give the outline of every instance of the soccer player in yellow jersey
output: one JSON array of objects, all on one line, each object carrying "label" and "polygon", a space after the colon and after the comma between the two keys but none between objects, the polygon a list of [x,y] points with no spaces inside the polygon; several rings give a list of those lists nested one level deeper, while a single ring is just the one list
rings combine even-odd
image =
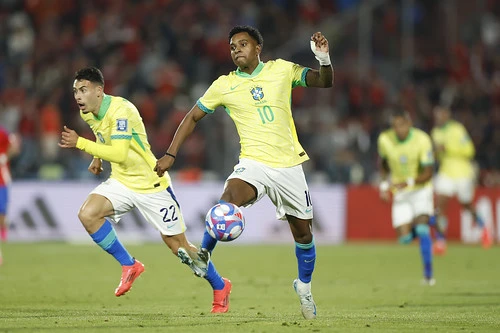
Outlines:
[{"label": "soccer player in yellow jersey", "polygon": [[[316,307],[311,292],[311,280],[316,258],[315,246],[312,231],[313,208],[309,191],[301,164],[309,158],[299,142],[292,116],[291,103],[292,89],[297,86],[327,88],[333,86],[333,70],[330,62],[328,40],[318,31],[311,36],[310,47],[321,65],[319,70],[312,69],[280,59],[269,61],[265,63],[260,61],[260,56],[263,46],[263,38],[258,30],[249,26],[236,26],[230,31],[228,40],[232,60],[238,69],[216,79],[204,94],[187,114],[178,128],[165,156],[158,160],[155,170],[161,175],[172,166],[176,154],[184,141],[203,117],[214,112],[217,107],[222,106],[234,122],[240,138],[241,150],[238,163],[227,180],[220,200],[247,207],[258,201],[267,194],[276,207],[276,215],[278,219],[287,220],[295,242],[295,249],[298,265],[298,278],[294,280],[293,286],[300,299],[302,314],[307,319],[316,318]],[[226,312],[228,305],[227,298],[231,289],[231,283],[227,279],[224,286],[211,283],[214,290],[213,312]],[[216,241],[205,232],[201,247],[211,252],[216,245]],[[210,278],[210,267],[206,279]]]},{"label": "soccer player in yellow jersey", "polygon": [[435,224],[438,230],[437,239],[434,245],[434,252],[437,254],[444,254],[446,250],[445,234],[447,226],[446,208],[448,201],[451,197],[456,196],[464,209],[468,210],[472,215],[476,223],[482,230],[482,243],[484,248],[489,248],[492,244],[492,238],[488,229],[472,204],[475,188],[475,174],[473,168],[472,162],[475,152],[474,146],[464,126],[451,118],[451,112],[450,108],[438,105],[434,107],[434,114],[435,126],[432,130],[431,135],[434,144],[436,156],[439,163],[439,169],[434,183],[437,204],[436,207],[436,214],[431,220],[431,224]]},{"label": "soccer player in yellow jersey", "polygon": [[406,111],[399,109],[393,112],[391,118],[391,128],[381,133],[378,138],[378,150],[380,158],[380,169],[382,181],[380,185],[380,195],[385,202],[390,200],[390,191],[392,191],[392,224],[396,231],[400,243],[405,244],[411,243],[415,237],[419,239],[420,251],[424,269],[424,277],[423,284],[434,285],[432,261],[432,242],[430,234],[429,219],[433,212],[433,202],[432,179],[434,163],[434,158],[431,140],[428,134],[412,126],[411,119]]},{"label": "soccer player in yellow jersey", "polygon": [[122,275],[119,285],[114,292],[117,297],[125,294],[132,286],[133,281],[144,272],[144,265],[131,256],[119,240],[110,221],[117,223],[124,214],[136,207],[144,216],[160,233],[163,240],[174,253],[198,275],[205,276],[210,258],[199,252],[197,248],[188,241],[185,235],[186,226],[168,174],[160,177],[153,171],[156,159],[150,149],[145,128],[138,110],[132,103],[121,97],[112,96],[104,94],[104,79],[100,70],[93,66],[79,70],[76,74],[73,86],[74,97],[79,107],[81,116],[90,126],[96,137],[96,143],[79,136],[74,130],[64,127],[59,145],[63,148],[77,148],[95,156],[88,169],[92,173],[96,175],[102,172],[102,159],[110,161],[112,170],[110,178],[96,187],[90,194],[81,207],[78,216],[81,222],[94,241],[122,265]]}]

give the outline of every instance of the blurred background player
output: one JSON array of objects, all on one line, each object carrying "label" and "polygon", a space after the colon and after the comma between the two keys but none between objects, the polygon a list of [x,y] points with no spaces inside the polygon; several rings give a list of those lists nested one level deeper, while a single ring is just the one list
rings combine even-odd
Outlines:
[{"label": "blurred background player", "polygon": [[[8,188],[11,181],[11,177],[9,163],[10,158],[16,155],[20,152],[20,146],[19,142],[14,134],[9,134],[4,128],[0,126],[0,243],[7,240],[8,227],[7,220],[7,209],[9,198],[9,193]],[[2,254],[0,249],[0,264],[2,264],[3,260]]]},{"label": "blurred background player", "polygon": [[398,109],[393,112],[391,118],[391,128],[381,133],[378,138],[378,150],[380,158],[380,170],[381,174],[380,193],[382,200],[389,202],[391,190],[393,195],[392,202],[392,225],[396,230],[400,244],[410,244],[415,237],[419,239],[420,251],[424,268],[424,277],[423,284],[434,285],[432,258],[432,244],[429,225],[429,219],[433,212],[433,203],[432,180],[434,161],[431,139],[428,134],[412,126],[412,122],[408,113],[404,110]]},{"label": "blurred background player", "polygon": [[122,97],[109,96],[104,93],[104,79],[100,70],[92,66],[79,70],[76,74],[73,86],[74,97],[79,107],[81,116],[90,126],[96,137],[96,142],[80,137],[74,130],[64,127],[59,145],[63,148],[77,148],[94,156],[88,170],[96,176],[103,171],[101,158],[111,163],[112,172],[110,178],[95,188],[90,194],[81,207],[78,216],[84,227],[95,242],[118,261],[122,266],[121,282],[115,291],[116,297],[125,294],[132,286],[133,281],[144,272],[144,265],[131,256],[119,240],[110,221],[117,223],[124,214],[136,207],[153,226],[160,231],[162,239],[174,253],[198,275],[205,276],[208,258],[197,256],[198,249],[188,241],[185,235],[186,226],[168,174],[159,178],[153,170],[157,159],[151,152],[142,118],[134,105]]},{"label": "blurred background player", "polygon": [[[175,157],[181,145],[193,131],[197,123],[206,115],[214,112],[217,107],[223,106],[235,124],[240,138],[241,150],[239,163],[235,166],[233,172],[226,181],[224,190],[220,200],[233,203],[238,206],[250,206],[267,194],[276,207],[276,215],[278,219],[287,219],[295,242],[295,250],[298,266],[298,278],[294,280],[293,285],[299,297],[304,318],[311,319],[316,318],[316,308],[311,291],[311,280],[316,258],[315,246],[312,231],[313,208],[306,180],[301,163],[310,159],[298,141],[291,109],[291,91],[295,86],[328,88],[333,86],[333,71],[329,55],[329,47],[327,39],[319,32],[313,34],[310,41],[310,47],[320,65],[320,70],[315,70],[280,59],[264,62],[259,61],[264,39],[258,30],[249,26],[236,26],[229,32],[229,42],[231,57],[238,69],[216,79],[204,94],[187,114],[178,128],[166,155],[158,160],[155,170],[161,175],[172,166]],[[214,309],[221,308],[227,312],[227,308],[218,306],[230,292],[231,286],[229,279],[222,282],[220,278],[212,274],[209,266],[207,277],[214,290]],[[218,242],[205,232],[201,247],[211,252]]]},{"label": "blurred background player", "polygon": [[482,244],[484,248],[489,248],[493,241],[490,233],[483,220],[478,214],[472,203],[473,201],[475,189],[475,174],[472,162],[475,154],[475,147],[467,131],[463,125],[455,120],[451,119],[451,108],[438,105],[433,108],[435,126],[432,130],[431,135],[434,146],[435,154],[439,163],[439,170],[436,176],[434,185],[436,196],[436,214],[431,219],[431,224],[436,226],[436,241],[434,244],[434,253],[443,255],[446,251],[446,243],[445,239],[448,223],[446,213],[447,204],[450,198],[456,196],[462,207],[471,213],[474,220],[479,227],[482,228]]}]

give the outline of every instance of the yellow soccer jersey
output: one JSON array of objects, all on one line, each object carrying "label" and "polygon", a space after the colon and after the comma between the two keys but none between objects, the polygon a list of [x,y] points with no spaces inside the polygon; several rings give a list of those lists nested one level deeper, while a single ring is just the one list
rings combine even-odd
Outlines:
[{"label": "yellow soccer jersey", "polygon": [[81,112],[81,116],[90,126],[96,137],[96,143],[81,137],[77,141],[78,148],[94,156],[111,162],[112,173],[110,177],[119,181],[130,189],[140,193],[152,193],[162,191],[170,185],[170,179],[167,172],[164,177],[158,177],[153,170],[156,164],[156,158],[151,151],[142,119],[136,107],[126,99],[105,94],[97,118],[90,112],[85,114]]},{"label": "yellow soccer jersey", "polygon": [[[430,166],[434,164],[434,159],[431,140],[428,134],[417,128],[411,128],[408,136],[404,141],[400,141],[397,137],[395,132],[392,128],[381,133],[378,139],[378,151],[381,158],[387,160],[389,166],[391,178],[391,183],[395,184],[404,182],[409,178],[417,178],[421,167]],[[420,188],[426,186],[431,186],[431,179],[427,183],[415,185],[414,188]]]},{"label": "yellow soccer jersey", "polygon": [[213,113],[218,106],[223,106],[234,122],[240,138],[241,151],[240,158],[248,158],[265,164],[272,167],[290,167],[301,163],[309,159],[298,139],[291,109],[291,98],[292,88],[299,86],[306,87],[306,73],[310,69],[281,59],[260,63],[251,75],[242,72],[238,69],[226,75],[220,76],[197,102],[198,107],[208,113]]},{"label": "yellow soccer jersey", "polygon": [[433,128],[431,133],[432,139],[436,147],[443,146],[444,151],[438,152],[437,158],[439,163],[439,172],[450,178],[470,178],[474,176],[474,171],[471,162],[475,153],[475,148],[464,126],[458,122],[450,119],[444,126]]}]

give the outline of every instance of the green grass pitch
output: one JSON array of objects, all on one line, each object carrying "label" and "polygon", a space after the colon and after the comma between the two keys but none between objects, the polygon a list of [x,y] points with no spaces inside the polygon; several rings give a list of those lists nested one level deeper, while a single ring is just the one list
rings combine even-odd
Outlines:
[{"label": "green grass pitch", "polygon": [[194,332],[198,333],[223,332],[448,332],[500,332],[500,246],[485,250],[475,246],[450,245],[446,256],[435,258],[435,272],[437,283],[434,287],[420,286],[421,270],[418,245],[414,244],[406,247],[395,244],[352,244],[337,246],[317,246],[318,257],[313,282],[313,294],[318,307],[318,319],[311,321],[304,320],[300,312],[299,301],[292,288],[292,281],[297,274],[293,245],[264,245],[246,246],[235,244],[219,244],[214,254],[214,262],[221,274],[233,281],[230,310],[225,314],[214,315],[210,313],[212,290],[204,279],[197,278],[162,244],[128,245],[129,251],[146,265],[146,272],[137,280],[129,294],[118,298],[113,295],[119,280],[120,266],[97,246],[58,243],[14,244],[2,244],[4,263],[0,268],[0,332]]}]

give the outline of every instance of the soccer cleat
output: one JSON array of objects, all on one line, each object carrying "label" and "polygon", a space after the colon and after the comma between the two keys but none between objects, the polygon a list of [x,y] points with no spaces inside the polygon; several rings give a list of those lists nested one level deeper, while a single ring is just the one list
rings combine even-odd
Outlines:
[{"label": "soccer cleat", "polygon": [[436,255],[443,255],[446,253],[447,247],[446,241],[443,239],[439,239],[435,241],[433,245],[433,254]]},{"label": "soccer cleat", "polygon": [[122,273],[120,282],[119,286],[115,289],[115,295],[118,297],[123,295],[131,289],[133,283],[145,270],[144,265],[140,261],[136,260],[133,265],[126,266],[122,266]]},{"label": "soccer cleat", "polygon": [[433,278],[424,278],[423,280],[422,278],[421,284],[425,286],[434,286],[436,284],[436,280]]},{"label": "soccer cleat", "polygon": [[208,265],[210,258],[210,254],[206,249],[202,249],[197,252],[197,258],[192,258],[189,254],[187,250],[181,247],[179,247],[177,255],[180,259],[182,263],[188,265],[193,271],[196,276],[201,277],[205,277],[207,273],[208,269]]},{"label": "soccer cleat", "polygon": [[223,289],[221,290],[214,290],[213,295],[214,295],[214,299],[212,305],[211,313],[225,313],[228,311],[229,307],[229,296],[231,292],[232,286],[232,285],[231,281],[225,278],[223,278],[225,284]]},{"label": "soccer cleat", "polygon": [[313,299],[310,289],[310,283],[304,283],[298,280],[300,279],[295,279],[293,282],[294,289],[299,297],[301,305],[301,310],[303,315],[305,319],[316,319],[316,305]]},{"label": "soccer cleat", "polygon": [[490,248],[492,246],[493,242],[493,239],[490,231],[485,225],[482,230],[481,240],[482,242],[482,247],[486,249]]}]

